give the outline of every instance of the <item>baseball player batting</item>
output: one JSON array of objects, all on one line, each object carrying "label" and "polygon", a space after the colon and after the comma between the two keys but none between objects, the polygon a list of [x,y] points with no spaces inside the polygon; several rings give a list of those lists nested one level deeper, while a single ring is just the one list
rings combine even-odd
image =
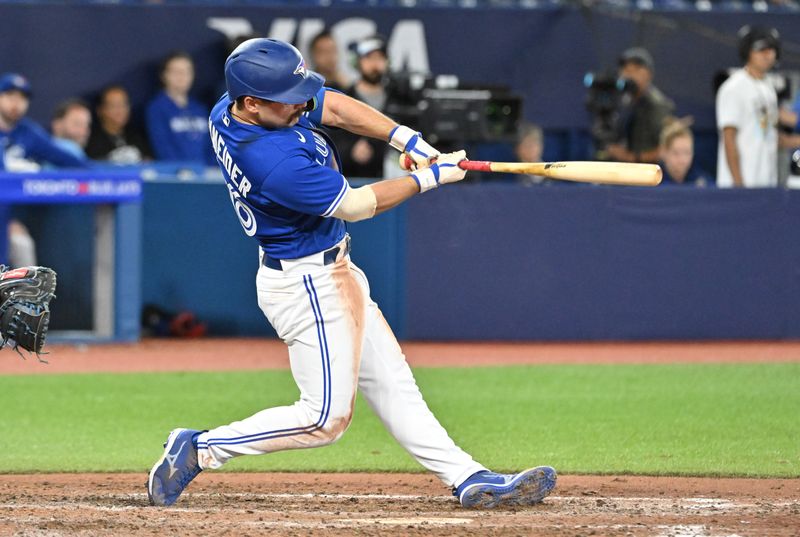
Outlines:
[{"label": "baseball player batting", "polygon": [[[370,294],[367,276],[349,259],[350,243],[345,224],[373,217],[420,193],[463,179],[466,172],[458,167],[466,152],[440,154],[412,129],[401,126],[367,105],[323,86],[324,78],[306,68],[299,50],[284,42],[259,38],[243,42],[225,61],[226,92],[212,109],[209,125],[213,146],[227,183],[230,200],[246,234],[258,241],[260,266],[256,278],[258,305],[288,348],[292,373],[301,393],[295,405],[265,409],[248,418],[205,431],[177,428],[169,434],[163,454],[150,471],[147,486],[150,503],[159,506],[170,506],[203,469],[217,469],[233,457],[328,445],[340,438],[352,420],[357,388],[395,439],[424,467],[438,476],[466,508],[488,508],[500,505],[530,505],[541,501],[556,485],[556,472],[547,465],[508,475],[491,472],[455,444],[425,403],[397,341]],[[415,169],[409,175],[353,189],[342,174],[336,149],[320,126],[339,127],[359,135],[381,139],[412,157]]]}]

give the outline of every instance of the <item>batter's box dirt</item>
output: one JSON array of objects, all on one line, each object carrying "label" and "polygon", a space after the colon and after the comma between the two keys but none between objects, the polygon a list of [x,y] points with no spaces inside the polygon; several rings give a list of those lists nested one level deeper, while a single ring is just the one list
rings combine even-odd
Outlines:
[{"label": "batter's box dirt", "polygon": [[271,535],[360,535],[461,535],[622,536],[727,537],[735,535],[800,536],[800,480],[561,476],[555,493],[542,504],[530,508],[487,511],[464,510],[439,482],[426,474],[248,474],[202,473],[173,508],[157,508],[148,506],[143,474],[90,474],[0,475],[0,535],[41,536],[93,535],[212,535],[216,536]]}]

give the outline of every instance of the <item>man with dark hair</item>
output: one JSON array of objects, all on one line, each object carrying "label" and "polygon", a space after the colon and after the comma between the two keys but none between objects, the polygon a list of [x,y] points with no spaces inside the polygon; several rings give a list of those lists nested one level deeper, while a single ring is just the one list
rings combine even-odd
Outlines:
[{"label": "man with dark hair", "polygon": [[[29,108],[31,93],[31,85],[25,77],[16,73],[8,73],[0,76],[0,169],[14,172],[37,171],[42,163],[68,168],[82,168],[88,165],[86,158],[77,156],[59,146],[49,134],[37,123],[26,117]],[[25,225],[15,219],[8,223],[8,236],[9,240],[8,259],[11,264],[18,266],[36,265],[35,243]]]},{"label": "man with dark hair", "polygon": [[777,128],[779,117],[776,91],[767,77],[768,73],[776,63],[780,53],[780,37],[776,29],[753,26],[743,26],[739,32],[739,55],[744,67],[736,71],[720,86],[716,99],[717,126],[719,130],[717,185],[724,188],[736,187],[757,188],[778,186],[778,148],[790,142]]},{"label": "man with dark hair", "polygon": [[32,120],[25,117],[29,107],[32,87],[26,78],[16,73],[8,73],[0,77],[0,143],[5,159],[5,168],[10,171],[29,171],[37,169],[40,162],[45,162],[58,167],[81,168],[87,165],[86,159],[77,157],[73,154],[61,148],[43,128]]},{"label": "man with dark hair", "polygon": [[[456,445],[426,404],[394,334],[370,295],[368,278],[350,259],[350,240],[345,223],[368,219],[389,210],[416,195],[462,180],[466,172],[457,165],[467,156],[463,150],[442,155],[411,128],[400,125],[368,105],[324,87],[321,75],[307,69],[303,57],[293,45],[272,39],[252,39],[233,51],[224,65],[228,90],[212,109],[209,130],[231,202],[246,235],[259,242],[259,265],[256,281],[259,306],[287,346],[292,373],[301,395],[296,403],[262,410],[246,418],[205,431],[183,428],[171,431],[162,455],[152,468],[146,485],[150,503],[163,507],[174,504],[188,484],[205,469],[216,469],[235,457],[325,446],[340,439],[353,418],[356,394],[359,390],[391,434],[424,467],[438,476],[464,507],[527,506],[541,502],[556,486],[556,470],[543,465],[510,475],[491,472]],[[348,130],[386,142],[413,161],[413,172],[354,188],[342,174],[335,146],[319,127],[323,125]]]},{"label": "man with dark hair", "polygon": [[92,117],[88,104],[81,99],[73,98],[60,103],[54,113],[51,123],[51,131],[54,141],[63,149],[82,159],[86,158],[85,150],[91,130]]},{"label": "man with dark hair", "polygon": [[672,113],[674,105],[661,91],[652,84],[654,73],[654,60],[646,48],[634,47],[623,52],[619,59],[619,76],[634,83],[636,87],[632,108],[624,126],[624,138],[616,143],[608,145],[606,149],[610,159],[623,162],[635,162],[656,163],[659,159],[659,137],[665,121]]},{"label": "man with dark hair", "polygon": [[311,67],[325,78],[327,87],[332,89],[343,90],[349,85],[347,78],[339,71],[339,48],[330,31],[326,29],[315,36],[311,41],[309,47]]},{"label": "man with dark hair", "polygon": [[[360,75],[359,79],[346,90],[346,94],[367,104],[379,111],[384,110],[387,102],[386,84],[389,65],[385,41],[381,36],[375,35],[351,44],[350,52]],[[342,160],[343,171],[351,177],[379,178],[384,176],[385,145],[371,138],[358,136],[339,131],[332,135],[339,149]]]}]

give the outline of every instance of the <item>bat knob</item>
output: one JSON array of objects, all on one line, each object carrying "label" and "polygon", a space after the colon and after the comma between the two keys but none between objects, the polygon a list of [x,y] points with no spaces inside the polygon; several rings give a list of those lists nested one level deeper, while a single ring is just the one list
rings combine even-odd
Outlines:
[{"label": "bat knob", "polygon": [[415,171],[415,164],[412,158],[405,152],[400,154],[399,159],[399,167],[405,171]]}]

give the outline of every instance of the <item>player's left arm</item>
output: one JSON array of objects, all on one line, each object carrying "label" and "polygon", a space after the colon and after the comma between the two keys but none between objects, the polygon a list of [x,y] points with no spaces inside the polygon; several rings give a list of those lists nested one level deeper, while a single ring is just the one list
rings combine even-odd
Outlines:
[{"label": "player's left arm", "polygon": [[339,205],[333,213],[334,217],[353,222],[370,218],[393,208],[415,195],[436,188],[440,185],[459,181],[464,178],[466,171],[458,167],[458,163],[466,158],[464,150],[447,154],[440,154],[436,161],[426,168],[413,172],[408,176],[388,179],[353,189],[348,189]]},{"label": "player's left arm", "polygon": [[370,106],[358,100],[338,92],[326,91],[324,96],[321,119],[323,125],[340,128],[361,136],[366,136],[385,141],[402,153],[408,154],[414,162],[413,170],[428,166],[441,153],[423,139],[421,134],[406,126],[400,125],[387,116]]}]

